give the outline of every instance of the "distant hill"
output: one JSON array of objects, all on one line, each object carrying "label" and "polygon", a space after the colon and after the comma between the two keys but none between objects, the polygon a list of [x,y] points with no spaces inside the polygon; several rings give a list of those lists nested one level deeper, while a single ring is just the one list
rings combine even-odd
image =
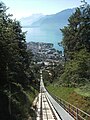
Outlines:
[{"label": "distant hill", "polygon": [[21,21],[21,25],[27,27],[38,27],[46,29],[55,29],[56,28],[57,30],[58,27],[61,28],[66,25],[68,24],[68,19],[75,10],[76,9],[67,9],[65,10],[64,10],[58,13],[50,15],[46,15],[46,16],[42,14],[34,14],[31,16],[25,18],[21,18],[20,21]]},{"label": "distant hill", "polygon": [[[55,49],[62,51],[63,51],[63,50],[62,46],[59,46],[58,43],[60,43],[62,40],[62,34],[60,30],[58,29],[62,28],[68,24],[68,18],[72,15],[70,14],[74,13],[75,9],[68,9],[64,10],[58,13],[50,15],[47,15],[45,16],[41,14],[32,15],[32,16],[25,18],[24,18],[20,20],[23,26],[21,27],[26,28],[22,30],[28,31],[26,35],[27,42],[33,41],[34,42],[42,42],[49,43],[47,42],[53,43]],[[31,29],[26,29],[29,27]]]},{"label": "distant hill", "polygon": [[37,21],[41,18],[45,16],[46,15],[40,14],[33,14],[30,16],[21,18],[19,21],[21,22],[21,25],[26,27],[27,26],[31,26],[32,23]]},{"label": "distant hill", "polygon": [[51,29],[55,28],[53,29],[57,28],[56,29],[59,27],[60,28],[61,26],[61,28],[66,25],[68,24],[68,19],[74,11],[76,9],[67,9],[65,10],[64,10],[58,13],[50,15],[47,15],[41,18],[37,21],[32,23],[31,26],[34,27],[38,27]]}]

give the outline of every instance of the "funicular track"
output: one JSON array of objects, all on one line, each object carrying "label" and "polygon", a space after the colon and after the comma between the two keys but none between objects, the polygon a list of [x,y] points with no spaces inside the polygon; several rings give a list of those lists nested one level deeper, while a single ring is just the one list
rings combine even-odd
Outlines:
[{"label": "funicular track", "polygon": [[39,113],[37,117],[37,120],[61,120],[59,115],[58,115],[50,101],[45,93],[46,92],[43,92],[39,93],[39,99],[40,101],[39,105],[40,103],[38,110],[39,110],[38,113]]},{"label": "funicular track", "polygon": [[37,105],[37,111],[36,109],[37,113],[37,118],[35,119],[40,120],[75,120],[72,116],[59,105],[58,102],[57,103],[55,99],[53,99],[53,98],[48,92],[45,88],[44,85],[42,77],[42,72],[41,70],[41,75],[40,88],[40,92],[38,96]]}]

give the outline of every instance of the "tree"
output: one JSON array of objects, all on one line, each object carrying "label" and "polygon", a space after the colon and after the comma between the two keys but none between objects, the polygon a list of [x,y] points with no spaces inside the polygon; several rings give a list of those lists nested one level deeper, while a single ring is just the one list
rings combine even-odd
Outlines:
[{"label": "tree", "polygon": [[30,104],[29,98],[26,92],[26,88],[27,89],[30,82],[29,80],[29,76],[32,76],[32,74],[29,69],[31,57],[28,55],[30,55],[27,50],[27,47],[25,37],[25,33],[22,32],[20,24],[18,21],[14,20],[11,19],[11,15],[7,15],[6,12],[7,9],[4,3],[0,2],[0,119],[5,120],[23,120],[28,117],[30,107],[31,103]]},{"label": "tree", "polygon": [[73,57],[73,53],[74,51],[78,51],[82,49],[86,49],[89,53],[90,51],[90,29],[89,31],[90,27],[90,5],[86,5],[86,3],[83,9],[82,7],[76,9],[75,13],[72,15],[70,17],[68,21],[69,21],[69,23],[67,27],[63,27],[65,28],[60,30],[62,31],[64,38],[63,36],[63,40],[62,43],[64,48],[65,54],[66,57],[70,59]]},{"label": "tree", "polygon": [[90,82],[90,50],[90,5],[89,5],[85,3],[84,5],[79,8],[76,9],[75,13],[74,13],[70,16],[68,20],[69,22],[68,26],[66,26],[62,29],[61,30],[63,34],[63,39],[62,43],[64,48],[65,61],[66,60],[64,73],[62,74],[61,78],[65,84],[71,85],[69,84],[76,85],[84,84],[88,82]]}]

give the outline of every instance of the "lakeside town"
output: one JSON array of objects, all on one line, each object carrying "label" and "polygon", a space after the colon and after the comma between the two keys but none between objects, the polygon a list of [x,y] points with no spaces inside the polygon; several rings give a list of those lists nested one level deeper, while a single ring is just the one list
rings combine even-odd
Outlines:
[{"label": "lakeside town", "polygon": [[36,60],[37,62],[37,64],[43,64],[47,66],[50,65],[54,64],[52,65],[59,64],[63,59],[62,51],[57,50],[54,48],[52,43],[48,43],[38,42],[30,42],[28,43],[27,44],[27,49],[32,51],[33,55],[34,55],[33,60]]}]

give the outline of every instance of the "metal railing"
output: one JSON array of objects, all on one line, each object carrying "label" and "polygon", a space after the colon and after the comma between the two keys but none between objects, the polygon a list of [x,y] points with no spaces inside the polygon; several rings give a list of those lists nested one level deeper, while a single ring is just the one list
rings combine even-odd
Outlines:
[{"label": "metal railing", "polygon": [[53,98],[59,103],[61,107],[65,109],[75,120],[90,120],[90,115],[83,111],[73,105],[62,99],[61,99],[54,95],[50,93]]}]

